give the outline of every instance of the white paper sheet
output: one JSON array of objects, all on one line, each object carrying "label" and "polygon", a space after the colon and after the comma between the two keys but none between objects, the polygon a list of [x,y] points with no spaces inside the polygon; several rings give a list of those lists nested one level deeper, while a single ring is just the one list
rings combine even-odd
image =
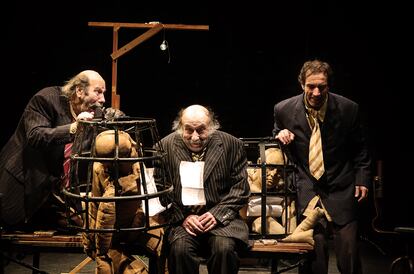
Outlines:
[{"label": "white paper sheet", "polygon": [[[145,171],[145,178],[147,189],[147,193],[150,194],[155,193],[158,191],[157,190],[153,176],[153,168],[146,168]],[[153,216],[165,210],[166,208],[162,206],[158,197],[154,198],[148,199],[149,216]],[[142,207],[145,214],[146,210],[144,200],[142,202]],[[141,185],[141,193],[143,194],[144,192],[142,184]]]},{"label": "white paper sheet", "polygon": [[180,164],[180,175],[182,190],[182,201],[183,205],[205,205],[206,203],[204,191],[203,180],[204,162],[200,161],[192,162],[182,161]]}]

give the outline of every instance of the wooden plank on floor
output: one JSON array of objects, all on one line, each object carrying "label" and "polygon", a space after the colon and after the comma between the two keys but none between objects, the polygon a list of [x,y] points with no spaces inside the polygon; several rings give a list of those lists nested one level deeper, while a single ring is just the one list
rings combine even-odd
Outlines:
[{"label": "wooden plank on floor", "polygon": [[87,257],[73,269],[68,273],[71,274],[75,274],[79,272],[81,270],[93,260],[89,257]]}]

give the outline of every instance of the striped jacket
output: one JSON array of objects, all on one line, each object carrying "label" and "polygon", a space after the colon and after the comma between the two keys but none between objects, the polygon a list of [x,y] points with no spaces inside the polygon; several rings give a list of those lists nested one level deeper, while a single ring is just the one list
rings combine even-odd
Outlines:
[{"label": "striped jacket", "polygon": [[[206,210],[210,212],[217,220],[218,224],[210,233],[221,236],[233,237],[248,243],[248,227],[239,215],[239,211],[243,206],[247,204],[250,190],[247,178],[247,160],[242,141],[229,134],[216,130],[210,137],[206,150],[204,172],[204,189],[206,201]],[[179,168],[181,161],[192,161],[191,154],[180,135],[174,132],[170,134],[161,140],[161,144],[167,155],[163,158],[164,166],[169,173],[171,182],[174,186],[174,190],[169,198],[172,205],[171,209],[170,222],[174,223],[170,230],[168,237],[170,243],[181,237],[187,233],[181,225],[187,214],[182,203],[181,194],[181,186]],[[155,180],[160,181],[161,167],[155,167],[154,176]]]},{"label": "striped jacket", "polygon": [[[0,153],[0,193],[4,194],[2,207],[3,221],[7,224],[16,224],[28,219],[39,209],[46,200],[53,188],[58,188],[63,170],[63,157],[65,144],[72,142],[73,138],[69,131],[72,120],[68,99],[62,95],[61,87],[55,86],[42,89],[32,97],[27,105],[15,131]],[[15,186],[20,186],[21,191],[17,191]]]}]

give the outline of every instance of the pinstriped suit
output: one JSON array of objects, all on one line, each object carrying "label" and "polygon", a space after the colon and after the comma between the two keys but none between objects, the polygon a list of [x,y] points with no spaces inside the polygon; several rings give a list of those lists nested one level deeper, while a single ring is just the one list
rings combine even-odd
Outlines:
[{"label": "pinstriped suit", "polygon": [[0,153],[0,193],[3,193],[2,212],[3,220],[6,224],[13,225],[21,222],[31,217],[44,202],[54,186],[59,183],[62,170],[64,144],[71,142],[71,136],[69,130],[72,117],[69,107],[68,99],[62,96],[60,87],[55,86],[44,88],[33,96],[27,105],[15,131]]},{"label": "pinstriped suit", "polygon": [[[218,225],[210,233],[214,235],[236,238],[245,243],[248,243],[248,227],[239,215],[239,210],[247,203],[250,191],[247,179],[247,158],[243,147],[243,143],[238,139],[224,132],[216,130],[210,137],[207,147],[205,159],[204,176],[204,187],[206,202],[206,209],[217,219]],[[179,171],[179,166],[181,161],[192,161],[190,152],[183,141],[182,136],[174,132],[167,136],[161,140],[162,145],[167,154],[164,160],[174,186],[172,197],[173,204],[172,208],[171,221],[177,222],[177,226],[171,227],[168,237],[169,244],[173,244],[176,240],[189,235],[181,225],[185,218],[183,207],[181,200],[181,187]],[[156,167],[154,175],[156,179],[158,172]]]},{"label": "pinstriped suit", "polygon": [[[212,233],[216,235],[231,237],[235,237],[247,243],[248,241],[248,229],[246,223],[239,217],[239,210],[247,203],[250,192],[246,173],[247,162],[242,142],[238,139],[228,134],[221,131],[215,131],[210,137],[206,153],[204,173],[204,187],[206,202],[206,207],[222,225],[213,230]],[[179,171],[179,166],[181,161],[192,161],[190,152],[184,143],[181,136],[176,133],[172,133],[160,141],[167,154],[165,160],[170,173],[172,182],[174,186],[173,197],[173,207],[172,222],[182,222],[185,218],[181,210],[183,206],[181,202],[181,187]],[[180,225],[177,228],[173,228],[169,236],[169,242],[173,242],[174,240],[187,233]]]}]

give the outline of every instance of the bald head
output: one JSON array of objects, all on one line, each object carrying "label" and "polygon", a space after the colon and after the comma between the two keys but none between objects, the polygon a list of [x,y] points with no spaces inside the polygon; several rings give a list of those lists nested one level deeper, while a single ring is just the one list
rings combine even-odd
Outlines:
[{"label": "bald head", "polygon": [[172,127],[173,130],[181,134],[183,130],[185,123],[192,124],[198,124],[202,123],[204,124],[213,131],[220,128],[220,124],[217,120],[212,110],[208,108],[197,104],[192,105],[187,107],[188,108],[181,109],[176,118],[173,122]]},{"label": "bald head", "polygon": [[208,137],[220,126],[218,122],[214,117],[214,113],[210,110],[204,106],[195,104],[181,110],[173,123],[173,128],[176,132],[182,136],[185,143],[189,149],[194,152],[198,152],[202,150],[205,145],[206,145]]},{"label": "bald head", "polygon": [[208,115],[209,111],[207,108],[201,105],[196,104],[194,105],[189,106],[183,110],[183,113],[187,112],[192,113],[190,112],[194,113],[198,113],[202,112],[206,115]]},{"label": "bald head", "polygon": [[88,96],[88,93],[93,91],[97,93],[96,98],[87,98],[91,104],[95,104],[96,100],[101,107],[105,101],[103,93],[106,91],[106,86],[105,81],[99,73],[93,70],[84,70],[76,75],[66,82],[62,89],[63,95],[71,99],[72,99],[76,96],[76,92],[80,90],[84,91]]},{"label": "bald head", "polygon": [[209,111],[204,106],[198,105],[192,105],[183,110],[181,120],[182,125],[190,125],[196,127],[201,125],[205,125],[207,128],[210,124],[211,120],[209,113]]},{"label": "bald head", "polygon": [[97,72],[93,70],[84,70],[77,75],[80,77],[85,77],[91,81],[96,81],[105,82],[101,75]]}]

